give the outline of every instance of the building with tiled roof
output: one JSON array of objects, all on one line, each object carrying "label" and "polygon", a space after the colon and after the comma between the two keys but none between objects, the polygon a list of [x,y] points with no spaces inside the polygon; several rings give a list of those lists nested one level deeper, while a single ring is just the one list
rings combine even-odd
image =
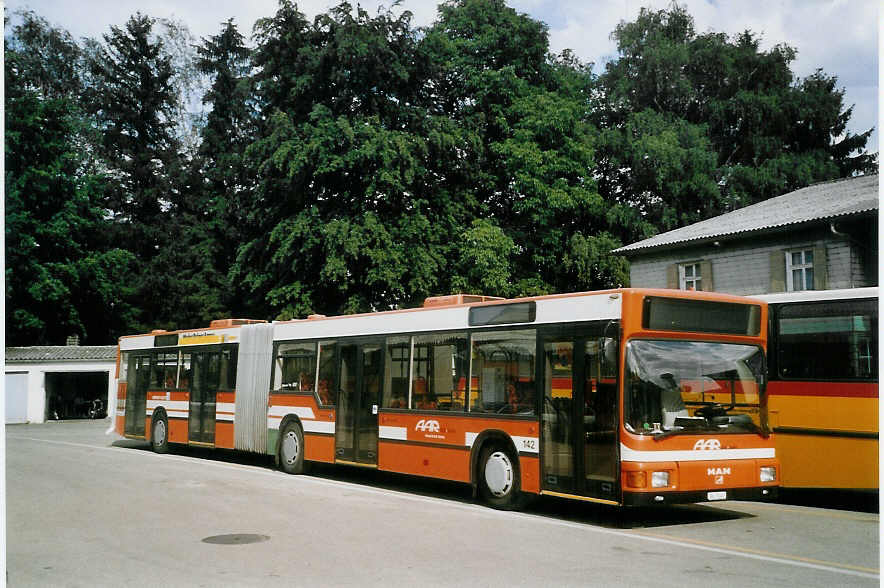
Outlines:
[{"label": "building with tiled roof", "polygon": [[790,291],[853,288],[877,285],[878,246],[877,239],[878,193],[878,175],[868,175],[817,184],[622,247],[614,251],[628,257],[630,263],[631,285],[635,287],[663,287],[715,291],[744,295]]},{"label": "building with tiled roof", "polygon": [[34,362],[81,361],[114,361],[116,357],[117,346],[46,346],[24,347],[5,347],[5,359],[7,364]]},{"label": "building with tiled roof", "polygon": [[82,418],[104,418],[114,397],[113,388],[116,366],[117,346],[81,346],[73,345],[62,346],[5,347],[5,405],[6,423],[41,423],[47,421]]}]

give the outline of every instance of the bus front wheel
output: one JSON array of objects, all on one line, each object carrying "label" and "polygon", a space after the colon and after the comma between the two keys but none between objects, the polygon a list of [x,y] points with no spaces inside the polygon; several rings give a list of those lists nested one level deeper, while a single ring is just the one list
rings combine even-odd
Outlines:
[{"label": "bus front wheel", "polygon": [[159,454],[168,453],[168,424],[165,415],[160,414],[154,417],[151,429],[151,443],[153,451]]},{"label": "bus front wheel", "polygon": [[520,490],[518,462],[513,456],[512,452],[499,443],[490,443],[483,448],[479,462],[478,478],[480,495],[485,503],[494,508],[505,510],[511,510],[519,507]]}]

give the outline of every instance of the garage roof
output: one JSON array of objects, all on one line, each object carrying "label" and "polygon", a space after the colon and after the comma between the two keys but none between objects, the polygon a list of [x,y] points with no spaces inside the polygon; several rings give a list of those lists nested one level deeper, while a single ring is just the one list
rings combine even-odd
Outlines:
[{"label": "garage roof", "polygon": [[56,361],[116,361],[117,346],[45,346],[23,347],[5,347],[5,360],[7,364],[14,363]]},{"label": "garage roof", "polygon": [[699,241],[738,236],[756,231],[768,230],[815,221],[828,221],[878,210],[878,175],[874,174],[816,184],[709,219],[657,235],[653,237],[616,249],[615,253],[633,254],[663,247],[686,245]]}]

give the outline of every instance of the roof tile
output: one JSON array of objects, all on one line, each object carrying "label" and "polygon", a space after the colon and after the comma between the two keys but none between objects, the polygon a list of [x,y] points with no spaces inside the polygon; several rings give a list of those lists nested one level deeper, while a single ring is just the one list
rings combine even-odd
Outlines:
[{"label": "roof tile", "polygon": [[45,346],[23,347],[5,347],[5,360],[7,364],[11,363],[57,361],[107,361],[116,359],[117,346]]},{"label": "roof tile", "polygon": [[830,219],[878,210],[878,174],[873,174],[821,183],[807,187],[709,219],[670,231],[655,236],[614,250],[614,252],[626,254],[700,240],[722,237],[785,226]]}]

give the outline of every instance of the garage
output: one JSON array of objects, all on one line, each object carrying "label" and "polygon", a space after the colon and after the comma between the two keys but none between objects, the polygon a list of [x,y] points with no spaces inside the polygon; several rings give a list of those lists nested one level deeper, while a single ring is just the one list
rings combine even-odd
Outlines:
[{"label": "garage", "polygon": [[90,418],[102,419],[107,417],[109,407],[115,406],[114,392],[117,346],[88,346],[70,345],[68,346],[6,347],[5,352],[5,403],[7,424],[30,423]]},{"label": "garage", "polygon": [[27,422],[27,382],[28,376],[27,372],[5,373],[5,407],[6,423],[10,424]]},{"label": "garage", "polygon": [[45,376],[46,410],[45,420],[91,419],[106,417],[108,382],[108,372],[47,372]]}]

